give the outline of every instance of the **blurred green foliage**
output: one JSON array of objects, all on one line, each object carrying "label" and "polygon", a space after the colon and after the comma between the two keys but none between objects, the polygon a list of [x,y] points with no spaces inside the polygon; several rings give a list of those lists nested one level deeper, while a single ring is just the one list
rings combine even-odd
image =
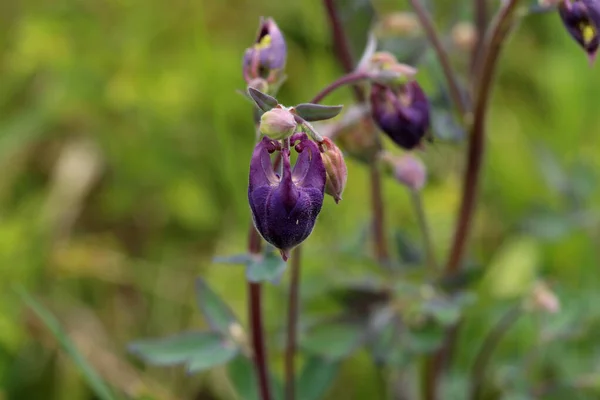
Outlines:
[{"label": "blurred green foliage", "polygon": [[[278,97],[285,104],[304,102],[342,73],[332,54],[328,27],[320,1],[96,0],[25,0],[0,2],[0,242],[0,399],[81,399],[93,397],[78,369],[13,289],[15,284],[23,285],[57,315],[73,343],[104,380],[130,399],[236,398],[223,369],[189,377],[182,368],[163,369],[144,367],[126,353],[127,343],[143,337],[155,337],[207,326],[194,305],[194,277],[202,275],[245,323],[245,272],[239,267],[211,263],[212,256],[243,253],[250,219],[246,198],[248,165],[254,138],[250,104],[235,91],[244,87],[241,71],[241,54],[253,41],[259,15],[273,15],[286,36],[289,48],[288,79]],[[553,14],[528,16],[509,42],[500,66],[489,122],[489,145],[476,225],[472,238],[470,260],[484,271],[477,302],[469,308],[458,341],[444,399],[462,399],[472,360],[481,340],[511,301],[527,293],[536,278],[543,277],[556,289],[561,301],[561,312],[549,316],[527,315],[516,324],[496,351],[490,379],[497,391],[489,398],[599,398],[600,374],[599,252],[600,150],[599,76]],[[334,314],[340,306],[323,294],[342,279],[377,275],[377,267],[355,251],[371,251],[362,235],[369,222],[368,172],[361,163],[349,160],[349,183],[340,206],[327,198],[316,229],[305,247],[302,294],[304,323]],[[440,259],[448,251],[458,201],[463,151],[459,145],[437,142],[421,153],[431,175],[423,197]],[[363,349],[344,362],[329,395],[330,400],[380,398],[378,372]],[[419,231],[408,193],[391,179],[384,186],[389,241],[400,232],[418,244]],[[285,285],[268,285],[265,309],[274,374],[280,374]],[[454,17],[452,5],[436,1],[440,26],[449,31]],[[388,0],[375,3],[380,14],[406,8],[405,3]],[[330,97],[329,104],[353,102],[346,89]],[[417,365],[410,365],[396,381],[412,381]],[[465,55],[454,49],[456,65],[461,66]]]}]

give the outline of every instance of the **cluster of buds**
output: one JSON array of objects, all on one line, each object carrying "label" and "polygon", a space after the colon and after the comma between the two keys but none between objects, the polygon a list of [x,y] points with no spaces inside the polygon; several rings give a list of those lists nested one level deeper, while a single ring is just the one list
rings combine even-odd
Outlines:
[{"label": "cluster of buds", "polygon": [[372,82],[370,98],[372,118],[382,131],[399,146],[407,150],[412,150],[420,145],[430,126],[430,103],[421,87],[414,78],[417,71],[411,67],[397,62],[396,58],[388,53],[375,53],[371,59],[370,68],[378,71],[377,75],[384,77],[388,75],[393,78]]},{"label": "cluster of buds", "polygon": [[568,32],[586,52],[589,58],[591,64],[594,62],[600,43],[599,28],[600,30],[600,1],[596,0],[562,0],[557,2],[559,14]]},{"label": "cluster of buds", "polygon": [[253,87],[262,91],[266,91],[268,85],[278,85],[282,79],[287,57],[287,47],[283,36],[277,25],[272,18],[261,18],[258,33],[254,45],[246,50],[243,59],[243,72],[244,78],[249,87]]},{"label": "cluster of buds", "polygon": [[[309,122],[334,118],[341,110],[341,106],[325,106],[307,103],[291,107],[282,106],[275,98],[250,87],[247,92],[262,112],[259,129],[263,137],[255,147],[250,165],[248,197],[254,224],[257,230],[266,241],[280,250],[283,259],[287,260],[290,251],[305,240],[311,233],[321,209],[325,194],[331,195],[337,203],[341,198],[347,178],[347,170],[343,156],[339,149],[330,139],[321,137]],[[292,149],[299,154],[292,169],[290,158]],[[271,155],[276,153],[275,161],[271,159]]]}]

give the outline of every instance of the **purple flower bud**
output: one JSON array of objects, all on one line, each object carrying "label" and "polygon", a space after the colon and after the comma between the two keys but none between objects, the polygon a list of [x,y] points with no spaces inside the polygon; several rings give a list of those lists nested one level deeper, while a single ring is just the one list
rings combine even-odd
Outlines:
[{"label": "purple flower bud", "polygon": [[426,95],[415,80],[396,88],[373,83],[371,93],[371,111],[372,117],[381,130],[389,136],[396,144],[405,149],[410,150],[418,146],[428,130],[430,122],[429,112],[430,106]]},{"label": "purple flower bud", "polygon": [[341,151],[330,138],[325,137],[321,145],[320,143],[321,155],[326,171],[326,180],[325,193],[333,197],[336,203],[343,199],[341,197],[347,181],[347,169],[343,155]]},{"label": "purple flower bud", "polygon": [[274,108],[265,112],[261,117],[259,129],[262,134],[272,139],[278,140],[287,138],[293,134],[297,126],[294,116],[289,110],[282,108]]},{"label": "purple flower bud", "polygon": [[413,191],[420,191],[425,184],[427,176],[427,171],[425,166],[422,161],[411,153],[407,153],[401,156],[395,156],[388,153],[385,153],[382,157],[391,169],[394,177],[397,181]]},{"label": "purple flower bud", "polygon": [[[248,197],[254,223],[257,229],[264,239],[280,250],[283,258],[287,260],[289,251],[306,239],[311,233],[323,203],[326,178],[326,171],[317,145],[303,134],[295,148],[299,155],[293,170],[291,170],[289,149],[281,149],[279,143],[265,137],[255,147],[250,166]],[[282,176],[275,173],[269,154],[280,148],[282,159]]]},{"label": "purple flower bud", "polygon": [[271,82],[275,81],[279,74],[285,66],[287,55],[287,47],[283,35],[272,18],[261,18],[258,35],[254,45],[246,50],[243,60],[243,66],[244,76],[247,82],[257,78],[264,78]]},{"label": "purple flower bud", "polygon": [[570,35],[582,46],[588,55],[590,62],[594,61],[600,42],[598,30],[600,25],[600,1],[596,0],[565,0],[559,4],[558,9],[561,18]]}]

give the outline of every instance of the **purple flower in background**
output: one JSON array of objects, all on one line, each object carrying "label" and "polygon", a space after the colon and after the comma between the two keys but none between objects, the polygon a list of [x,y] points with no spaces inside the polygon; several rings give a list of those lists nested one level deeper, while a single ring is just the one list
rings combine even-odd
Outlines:
[{"label": "purple flower in background", "polygon": [[600,42],[600,38],[598,32],[598,28],[600,25],[600,1],[596,0],[565,0],[559,4],[558,8],[559,14],[568,32],[584,49],[588,55],[590,62],[594,62]]},{"label": "purple flower in background", "polygon": [[246,50],[243,60],[243,66],[244,76],[247,82],[257,78],[264,78],[271,82],[277,79],[278,75],[285,67],[287,55],[287,47],[283,36],[277,25],[272,18],[261,18],[258,34],[254,45]]},{"label": "purple flower in background", "polygon": [[[323,203],[326,178],[326,171],[317,145],[304,135],[299,135],[300,141],[295,147],[299,155],[292,172],[290,161],[290,150],[282,147],[279,143],[264,137],[255,147],[250,166],[248,197],[255,227],[265,240],[280,250],[284,261],[288,258],[290,250],[305,240],[311,233]],[[280,151],[282,164],[282,175],[280,176],[274,171],[270,156],[275,151]]]},{"label": "purple flower in background", "polygon": [[373,83],[371,93],[371,111],[372,117],[381,130],[389,136],[396,144],[405,149],[410,150],[418,146],[428,130],[430,122],[429,112],[430,108],[429,102],[425,94],[416,81],[411,82],[395,87]]}]

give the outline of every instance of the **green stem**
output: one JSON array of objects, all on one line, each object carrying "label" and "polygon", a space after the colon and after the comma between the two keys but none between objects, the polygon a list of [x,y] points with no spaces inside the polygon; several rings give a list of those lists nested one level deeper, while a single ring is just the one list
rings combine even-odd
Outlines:
[{"label": "green stem", "polygon": [[519,318],[523,313],[521,305],[517,305],[510,309],[496,324],[485,338],[477,354],[471,371],[470,388],[470,400],[477,400],[481,398],[484,380],[489,363],[495,350],[504,336]]},{"label": "green stem", "polygon": [[415,211],[416,211],[418,224],[421,231],[424,249],[425,249],[426,261],[431,273],[438,271],[438,267],[435,255],[435,249],[427,220],[420,191],[413,190],[409,190]]}]

